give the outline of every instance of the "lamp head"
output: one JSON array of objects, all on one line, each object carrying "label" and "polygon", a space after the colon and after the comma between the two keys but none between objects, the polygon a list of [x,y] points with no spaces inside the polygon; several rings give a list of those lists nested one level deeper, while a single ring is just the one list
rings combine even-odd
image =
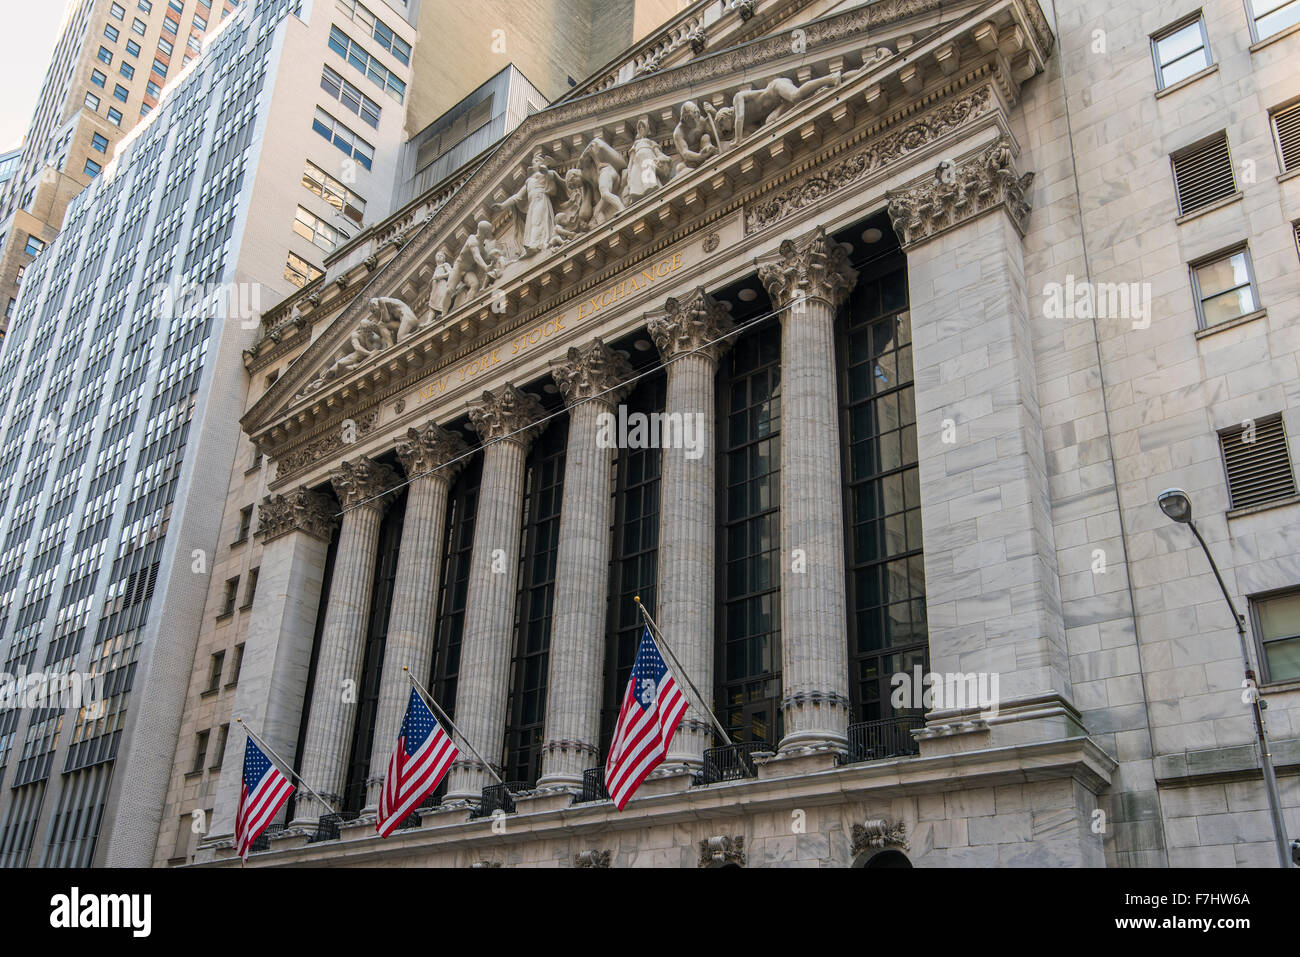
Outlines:
[{"label": "lamp head", "polygon": [[1171,488],[1160,493],[1158,497],[1158,503],[1161,509],[1167,517],[1176,522],[1187,524],[1192,521],[1192,506],[1189,497],[1185,491],[1179,488]]}]

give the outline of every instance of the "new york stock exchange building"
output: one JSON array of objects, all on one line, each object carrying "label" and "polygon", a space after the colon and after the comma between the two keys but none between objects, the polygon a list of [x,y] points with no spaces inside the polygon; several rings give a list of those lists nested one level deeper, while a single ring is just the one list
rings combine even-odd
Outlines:
[{"label": "new york stock exchange building", "polygon": [[[486,156],[345,247],[322,278],[263,316],[262,339],[248,354],[247,454],[234,466],[225,524],[248,533],[215,572],[168,804],[158,862],[237,867],[232,841],[246,723],[330,805],[300,788],[252,853],[248,865],[589,866],[1118,866],[1166,861],[1151,753],[1129,749],[1132,709],[1076,695],[1077,655],[1136,645],[1127,597],[1072,614],[1062,584],[1080,543],[1060,531],[1086,514],[1109,528],[1119,513],[1114,480],[1091,497],[1070,489],[1070,473],[1095,464],[1061,452],[1098,435],[1048,429],[1039,398],[1049,380],[1098,381],[1094,324],[1044,320],[1034,292],[1059,275],[1051,251],[1075,225],[1052,205],[1073,197],[1056,36],[1037,0],[883,0],[859,5],[795,1],[732,4],[706,25],[651,36],[631,63],[530,117]],[[621,813],[605,794],[602,769],[643,628],[638,596],[730,739],[693,701],[662,762]],[[464,747],[437,791],[388,839],[375,834],[380,788],[410,693],[409,673],[425,685],[495,774]],[[187,734],[223,727],[225,758],[206,795],[188,795]],[[211,694],[205,663],[239,656],[237,687]],[[211,812],[206,834],[189,839],[192,810]],[[944,695],[923,695],[929,673],[949,682]]]}]

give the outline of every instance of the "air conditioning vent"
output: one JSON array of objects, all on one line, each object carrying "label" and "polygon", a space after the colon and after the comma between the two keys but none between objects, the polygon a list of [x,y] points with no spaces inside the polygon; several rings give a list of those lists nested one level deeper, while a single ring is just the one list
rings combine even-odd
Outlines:
[{"label": "air conditioning vent", "polygon": [[1273,119],[1281,161],[1281,165],[1284,172],[1300,169],[1300,101],[1273,114]]},{"label": "air conditioning vent", "polygon": [[1199,144],[1172,157],[1180,214],[1185,214],[1213,203],[1236,192],[1226,134],[1221,134],[1212,140]]},{"label": "air conditioning vent", "polygon": [[1245,426],[1221,432],[1220,437],[1232,508],[1239,509],[1293,496],[1296,492],[1283,423],[1279,415]]}]

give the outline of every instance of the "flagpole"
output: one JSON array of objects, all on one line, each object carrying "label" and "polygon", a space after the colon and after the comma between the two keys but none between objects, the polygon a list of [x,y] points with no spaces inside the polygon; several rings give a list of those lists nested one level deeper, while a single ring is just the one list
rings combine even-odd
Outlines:
[{"label": "flagpole", "polygon": [[307,784],[307,782],[262,739],[247,725],[243,722],[242,718],[237,718],[236,722],[243,727],[246,732],[259,746],[263,748],[285,768],[289,771],[289,774],[299,782],[305,790],[331,813],[339,813]]},{"label": "flagpole", "polygon": [[413,685],[426,701],[461,739],[466,746],[476,758],[487,770],[501,787],[505,787],[505,783],[475,749],[473,745],[454,723],[433,697],[414,677],[407,666],[403,666],[403,670]]},{"label": "flagpole", "polygon": [[698,690],[685,670],[678,661],[664,638],[660,629],[646,609],[639,596],[634,596],[634,600],[645,620],[653,641],[665,652],[679,675],[694,693],[701,708],[709,717],[722,740],[729,746],[734,743],[714,714],[711,707],[705,707],[705,700]]}]

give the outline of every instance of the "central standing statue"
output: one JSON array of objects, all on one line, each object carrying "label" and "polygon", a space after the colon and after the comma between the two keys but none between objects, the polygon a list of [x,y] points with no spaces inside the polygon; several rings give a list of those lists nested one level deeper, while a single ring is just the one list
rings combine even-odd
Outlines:
[{"label": "central standing statue", "polygon": [[567,197],[567,189],[563,181],[551,168],[549,159],[539,151],[534,154],[530,168],[530,173],[520,191],[503,202],[492,207],[494,213],[503,209],[511,209],[520,227],[520,241],[525,257],[534,255],[559,243],[556,225],[555,202]]}]

